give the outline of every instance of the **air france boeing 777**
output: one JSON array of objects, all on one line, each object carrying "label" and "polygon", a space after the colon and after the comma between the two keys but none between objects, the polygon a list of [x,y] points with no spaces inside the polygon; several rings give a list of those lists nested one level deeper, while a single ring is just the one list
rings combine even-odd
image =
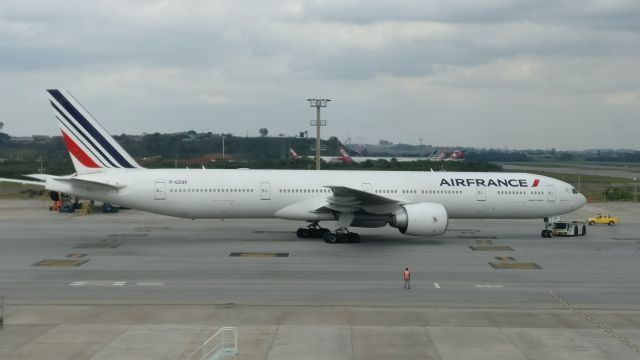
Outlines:
[{"label": "air france boeing 777", "polygon": [[[348,231],[349,227],[382,227],[389,225],[408,235],[433,236],[445,233],[450,219],[524,219],[545,218],[570,212],[584,206],[586,199],[572,185],[549,177],[523,173],[356,171],[177,169],[146,169],[140,166],[66,90],[48,90],[50,103],[77,173],[68,176],[28,175],[40,181],[1,179],[5,181],[42,185],[49,190],[175,217],[199,219],[237,219],[276,218],[310,222],[309,226],[298,228],[298,237],[323,237],[326,242],[346,241],[357,242],[360,236]],[[319,221],[337,221],[337,228],[334,232],[319,226]]]}]

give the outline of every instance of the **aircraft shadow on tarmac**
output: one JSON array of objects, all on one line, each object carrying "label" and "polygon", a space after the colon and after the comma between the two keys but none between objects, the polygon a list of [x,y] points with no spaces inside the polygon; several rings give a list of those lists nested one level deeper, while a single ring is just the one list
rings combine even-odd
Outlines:
[{"label": "aircraft shadow on tarmac", "polygon": [[[440,245],[443,243],[442,239],[436,238],[414,237],[401,235],[397,236],[390,236],[387,234],[366,234],[361,236],[359,244],[346,243],[326,244],[328,246],[361,246],[366,247],[368,243],[369,245],[374,244],[378,246],[382,245],[386,246],[411,245],[429,246]],[[323,239],[311,238],[298,238],[294,236],[286,237],[286,241],[320,242],[324,243]]]}]

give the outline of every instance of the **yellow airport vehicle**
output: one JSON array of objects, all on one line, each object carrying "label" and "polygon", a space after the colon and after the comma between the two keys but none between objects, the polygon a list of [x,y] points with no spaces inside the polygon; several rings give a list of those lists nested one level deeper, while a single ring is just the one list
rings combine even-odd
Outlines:
[{"label": "yellow airport vehicle", "polygon": [[590,217],[586,220],[589,225],[602,224],[606,224],[610,226],[612,226],[618,223],[619,223],[619,221],[618,217],[613,216],[606,214],[598,214],[594,217]]}]

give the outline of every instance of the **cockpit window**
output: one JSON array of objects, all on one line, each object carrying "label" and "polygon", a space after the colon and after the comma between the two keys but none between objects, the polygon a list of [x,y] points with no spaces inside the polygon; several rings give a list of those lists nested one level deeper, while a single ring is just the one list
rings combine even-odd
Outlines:
[{"label": "cockpit window", "polygon": [[578,194],[578,191],[574,188],[571,189],[571,190],[573,194]]}]

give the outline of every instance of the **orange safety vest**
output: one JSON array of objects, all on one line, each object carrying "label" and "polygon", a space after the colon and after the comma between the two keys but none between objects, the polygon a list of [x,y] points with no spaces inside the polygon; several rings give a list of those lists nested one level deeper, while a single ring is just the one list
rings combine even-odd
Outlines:
[{"label": "orange safety vest", "polygon": [[405,282],[406,281],[410,280],[410,271],[406,270],[405,270],[403,274],[404,278]]}]

